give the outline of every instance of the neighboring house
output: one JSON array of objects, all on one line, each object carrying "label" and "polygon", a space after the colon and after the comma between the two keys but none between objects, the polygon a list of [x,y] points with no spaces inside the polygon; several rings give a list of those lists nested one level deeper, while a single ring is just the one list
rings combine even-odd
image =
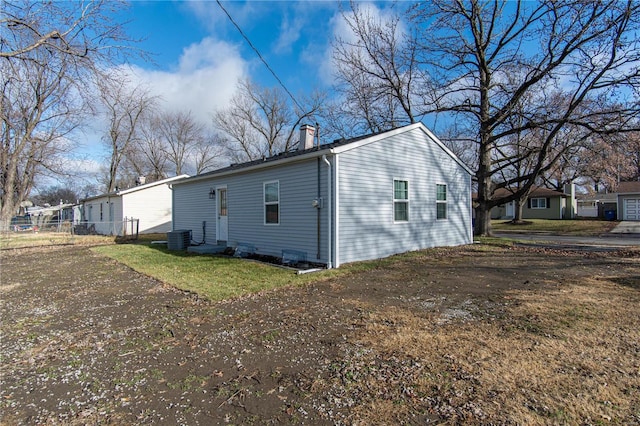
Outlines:
[{"label": "neighboring house", "polygon": [[192,240],[209,244],[216,244],[283,258],[292,253],[307,261],[325,264],[330,268],[349,262],[380,258],[403,252],[438,246],[452,246],[472,243],[471,196],[471,171],[422,124],[418,123],[380,133],[314,147],[314,127],[302,126],[300,149],[261,160],[236,165],[178,181],[173,184],[173,230],[190,230]]},{"label": "neighboring house", "polygon": [[[532,189],[522,210],[522,219],[571,219],[575,217],[575,209],[576,203],[575,198],[574,185],[567,185],[566,191],[563,192],[541,187],[536,187]],[[516,202],[512,201],[495,207],[491,210],[491,218],[508,220],[515,217]],[[508,189],[500,188],[494,192],[494,198],[501,198],[513,194]]]},{"label": "neighboring house", "polygon": [[83,214],[84,222],[89,229],[103,235],[122,235],[131,233],[131,228],[125,228],[131,219],[138,219],[137,229],[138,233],[164,233],[171,230],[172,207],[170,183],[188,177],[187,174],[133,187],[125,190],[121,190],[88,198],[83,200]]},{"label": "neighboring house", "polygon": [[613,193],[597,193],[593,194],[581,194],[577,196],[577,216],[584,218],[605,218],[605,212],[617,210],[617,194]]},{"label": "neighboring house", "polygon": [[632,181],[630,182],[620,182],[618,185],[617,196],[618,200],[617,205],[617,218],[623,220],[637,221],[640,220],[640,181]]},{"label": "neighboring house", "polygon": [[60,226],[62,223],[75,224],[79,223],[81,219],[81,205],[69,203],[64,204],[62,203],[58,205],[48,206],[50,205],[29,207],[26,209],[31,218],[33,224],[41,228],[48,226]]}]

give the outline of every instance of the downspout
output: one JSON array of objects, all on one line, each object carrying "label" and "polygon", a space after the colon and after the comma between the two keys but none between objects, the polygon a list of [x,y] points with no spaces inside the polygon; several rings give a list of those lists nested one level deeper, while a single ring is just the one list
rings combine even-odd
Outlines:
[{"label": "downspout", "polygon": [[[317,248],[316,259],[320,259],[321,255],[321,209],[317,207],[316,230],[316,234]],[[319,201],[321,198],[321,160],[318,156],[317,161],[317,200]]]},{"label": "downspout", "polygon": [[172,197],[172,201],[171,208],[172,206],[171,213],[172,219],[171,226],[171,230],[175,232],[175,225],[176,221],[175,214],[175,193],[173,190],[173,184],[169,183],[167,184],[171,192]]},{"label": "downspout", "polygon": [[328,241],[327,246],[328,256],[327,269],[332,269],[332,169],[330,161],[327,158],[326,154],[322,156],[322,160],[324,161],[327,166],[327,208],[328,214],[327,218],[328,222],[327,231],[327,237]]}]

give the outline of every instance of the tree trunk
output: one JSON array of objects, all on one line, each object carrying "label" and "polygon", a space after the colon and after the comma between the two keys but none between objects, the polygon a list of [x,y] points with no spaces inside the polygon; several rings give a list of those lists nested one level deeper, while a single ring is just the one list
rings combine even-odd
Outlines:
[{"label": "tree trunk", "polygon": [[475,210],[476,213],[474,227],[474,235],[479,236],[491,236],[491,217],[490,210],[480,204]]},{"label": "tree trunk", "polygon": [[522,221],[522,213],[524,205],[525,200],[526,201],[527,197],[524,197],[514,200],[515,204],[514,213],[513,223],[517,223]]}]

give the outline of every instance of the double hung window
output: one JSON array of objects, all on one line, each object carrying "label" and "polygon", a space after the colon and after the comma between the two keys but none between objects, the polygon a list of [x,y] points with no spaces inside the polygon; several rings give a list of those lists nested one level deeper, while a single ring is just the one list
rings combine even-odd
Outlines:
[{"label": "double hung window", "polygon": [[447,219],[447,186],[444,184],[436,184],[436,217],[438,220]]},{"label": "double hung window", "polygon": [[275,181],[271,182],[264,182],[264,223],[268,225],[271,224],[279,224],[279,181]]},{"label": "double hung window", "polygon": [[394,182],[394,196],[393,200],[394,206],[394,222],[409,222],[409,194],[408,181],[395,179]]}]

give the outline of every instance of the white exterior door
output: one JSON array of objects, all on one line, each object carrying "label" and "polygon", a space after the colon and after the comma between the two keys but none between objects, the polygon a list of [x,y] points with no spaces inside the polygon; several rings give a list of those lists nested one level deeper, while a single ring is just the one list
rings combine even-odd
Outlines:
[{"label": "white exterior door", "polygon": [[217,241],[228,241],[228,218],[227,195],[227,187],[217,188]]},{"label": "white exterior door", "polygon": [[505,211],[506,218],[514,218],[515,216],[515,201],[512,201],[506,204],[506,213]]},{"label": "white exterior door", "polygon": [[623,220],[640,220],[640,198],[632,199],[624,199],[623,212]]}]

